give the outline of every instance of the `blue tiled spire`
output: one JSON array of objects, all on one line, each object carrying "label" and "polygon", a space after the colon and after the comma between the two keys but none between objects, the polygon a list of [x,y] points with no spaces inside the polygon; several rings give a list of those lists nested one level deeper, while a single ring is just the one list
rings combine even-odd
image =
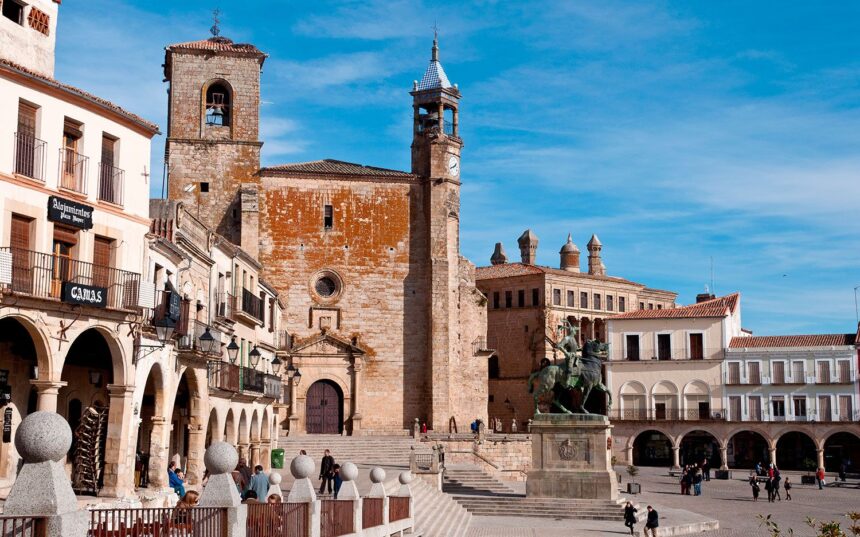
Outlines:
[{"label": "blue tiled spire", "polygon": [[432,54],[429,66],[417,86],[417,91],[445,88],[450,88],[452,86],[438,58],[439,49],[438,44],[438,37],[434,35]]}]

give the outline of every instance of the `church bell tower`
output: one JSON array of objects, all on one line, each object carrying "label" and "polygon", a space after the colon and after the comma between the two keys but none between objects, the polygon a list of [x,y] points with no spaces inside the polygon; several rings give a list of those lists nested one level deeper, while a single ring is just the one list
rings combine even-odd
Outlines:
[{"label": "church bell tower", "polygon": [[439,60],[438,36],[434,36],[431,59],[422,79],[413,83],[413,119],[412,171],[424,181],[425,214],[428,220],[428,257],[430,292],[428,311],[430,331],[429,344],[429,363],[427,383],[433,405],[427,410],[434,430],[443,430],[456,411],[452,400],[458,388],[450,382],[460,361],[459,328],[459,273],[460,155],[463,143],[459,135],[458,107],[461,95],[457,86],[450,83]]}]

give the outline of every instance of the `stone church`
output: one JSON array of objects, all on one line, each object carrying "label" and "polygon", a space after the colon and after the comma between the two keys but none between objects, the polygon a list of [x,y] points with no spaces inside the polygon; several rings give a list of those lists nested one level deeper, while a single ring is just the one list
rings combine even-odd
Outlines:
[{"label": "stone church", "polygon": [[312,433],[374,434],[399,432],[410,427],[416,418],[436,431],[465,430],[475,418],[487,418],[486,298],[475,286],[475,266],[459,254],[460,180],[459,89],[449,81],[438,58],[438,42],[434,40],[431,60],[421,80],[413,83],[411,94],[414,114],[411,171],[399,171],[327,159],[261,168],[259,128],[260,74],[267,55],[251,44],[238,44],[220,36],[204,40],[167,46],[164,68],[169,88],[168,135],[166,145],[169,197],[197,209],[200,219],[262,262],[266,282],[277,289],[286,306],[282,324],[287,330],[290,366],[302,372],[290,378],[288,426],[293,434]]}]

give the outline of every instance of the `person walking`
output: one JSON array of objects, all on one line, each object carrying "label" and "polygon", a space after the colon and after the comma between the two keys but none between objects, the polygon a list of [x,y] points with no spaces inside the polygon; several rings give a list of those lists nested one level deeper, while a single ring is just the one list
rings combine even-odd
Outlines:
[{"label": "person walking", "polygon": [[781,482],[781,474],[778,468],[774,466],[773,470],[774,474],[773,481],[773,485],[774,497],[779,499],[781,502],[781,495],[779,490]]},{"label": "person walking", "polygon": [[261,500],[265,499],[268,494],[269,484],[268,476],[264,472],[262,465],[257,465],[254,469],[255,472],[250,482],[249,490],[253,490],[256,494],[257,498]]},{"label": "person walking", "polygon": [[784,485],[784,489],[786,494],[786,500],[789,501],[793,498],[791,498],[791,493],[790,493],[792,486],[792,484],[789,477],[786,477]]},{"label": "person walking", "polygon": [[819,467],[817,471],[816,472],[816,477],[818,484],[819,490],[822,490],[825,484],[825,473],[823,468]]},{"label": "person walking", "polygon": [[703,478],[703,474],[701,469],[696,469],[692,479],[693,479],[694,496],[701,496],[701,485]]},{"label": "person walking", "polygon": [[338,498],[339,491],[341,488],[343,482],[340,471],[341,468],[339,464],[334,464],[333,468],[334,474],[333,478],[334,482],[334,499],[337,500]]},{"label": "person walking", "polygon": [[847,465],[845,461],[843,461],[840,465],[838,475],[840,481],[844,482],[846,481],[847,473]]},{"label": "person walking", "polygon": [[705,458],[702,462],[701,467],[703,474],[704,481],[710,481],[710,466],[709,462],[707,458]]},{"label": "person walking", "polygon": [[637,510],[629,500],[624,507],[624,522],[626,527],[629,528],[631,535],[634,535],[634,526],[636,522],[636,514]]},{"label": "person walking", "polygon": [[245,458],[240,458],[236,469],[239,473],[239,482],[240,494],[244,494],[249,489],[252,476],[253,478],[253,473],[250,467],[249,467]]},{"label": "person walking", "polygon": [[647,507],[647,517],[645,527],[645,536],[648,537],[650,532],[651,537],[657,537],[657,529],[659,526],[659,516],[657,511],[649,504]]},{"label": "person walking", "polygon": [[765,489],[767,493],[769,502],[773,502],[773,480],[769,477],[765,482]]},{"label": "person walking", "polygon": [[688,466],[684,475],[685,491],[686,495],[691,495],[692,486],[693,478],[693,469]]},{"label": "person walking", "polygon": [[681,495],[685,495],[686,493],[686,478],[687,470],[686,468],[682,468],[680,478],[679,477],[680,491]]},{"label": "person walking", "polygon": [[320,465],[320,473],[319,478],[321,482],[319,493],[323,494],[326,487],[326,484],[329,495],[333,492],[333,483],[335,459],[330,455],[330,450],[326,449]]},{"label": "person walking", "polygon": [[760,488],[755,478],[754,478],[750,480],[750,481],[753,497],[754,502],[757,502],[759,496],[760,490]]}]

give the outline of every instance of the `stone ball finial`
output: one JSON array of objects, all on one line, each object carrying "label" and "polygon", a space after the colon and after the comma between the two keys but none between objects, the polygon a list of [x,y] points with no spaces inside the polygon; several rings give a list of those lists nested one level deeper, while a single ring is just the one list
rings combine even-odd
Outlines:
[{"label": "stone ball finial", "polygon": [[341,476],[344,481],[354,481],[358,476],[358,469],[356,465],[351,462],[347,462],[342,465],[340,470]]},{"label": "stone ball finial", "polygon": [[401,485],[405,485],[411,483],[413,480],[413,474],[409,471],[405,471],[400,473],[398,478]]},{"label": "stone ball finial", "polygon": [[279,485],[282,481],[282,477],[280,473],[272,471],[269,476],[269,481],[270,485]]},{"label": "stone ball finial", "polygon": [[379,467],[374,467],[370,473],[370,478],[373,483],[379,483],[383,482],[386,476],[385,470]]},{"label": "stone ball finial", "polygon": [[313,473],[315,466],[313,459],[306,455],[300,455],[291,460],[290,469],[292,476],[296,479],[304,479],[309,477]]},{"label": "stone ball finial", "polygon": [[14,441],[16,449],[26,463],[40,463],[50,461],[60,461],[68,452],[72,442],[72,431],[66,420],[57,413],[49,411],[37,411],[28,415],[21,423],[17,429]]},{"label": "stone ball finial", "polygon": [[206,468],[213,475],[217,475],[231,473],[236,467],[239,460],[238,453],[235,447],[228,443],[223,441],[218,441],[212,443],[206,450],[204,457],[204,463]]}]

